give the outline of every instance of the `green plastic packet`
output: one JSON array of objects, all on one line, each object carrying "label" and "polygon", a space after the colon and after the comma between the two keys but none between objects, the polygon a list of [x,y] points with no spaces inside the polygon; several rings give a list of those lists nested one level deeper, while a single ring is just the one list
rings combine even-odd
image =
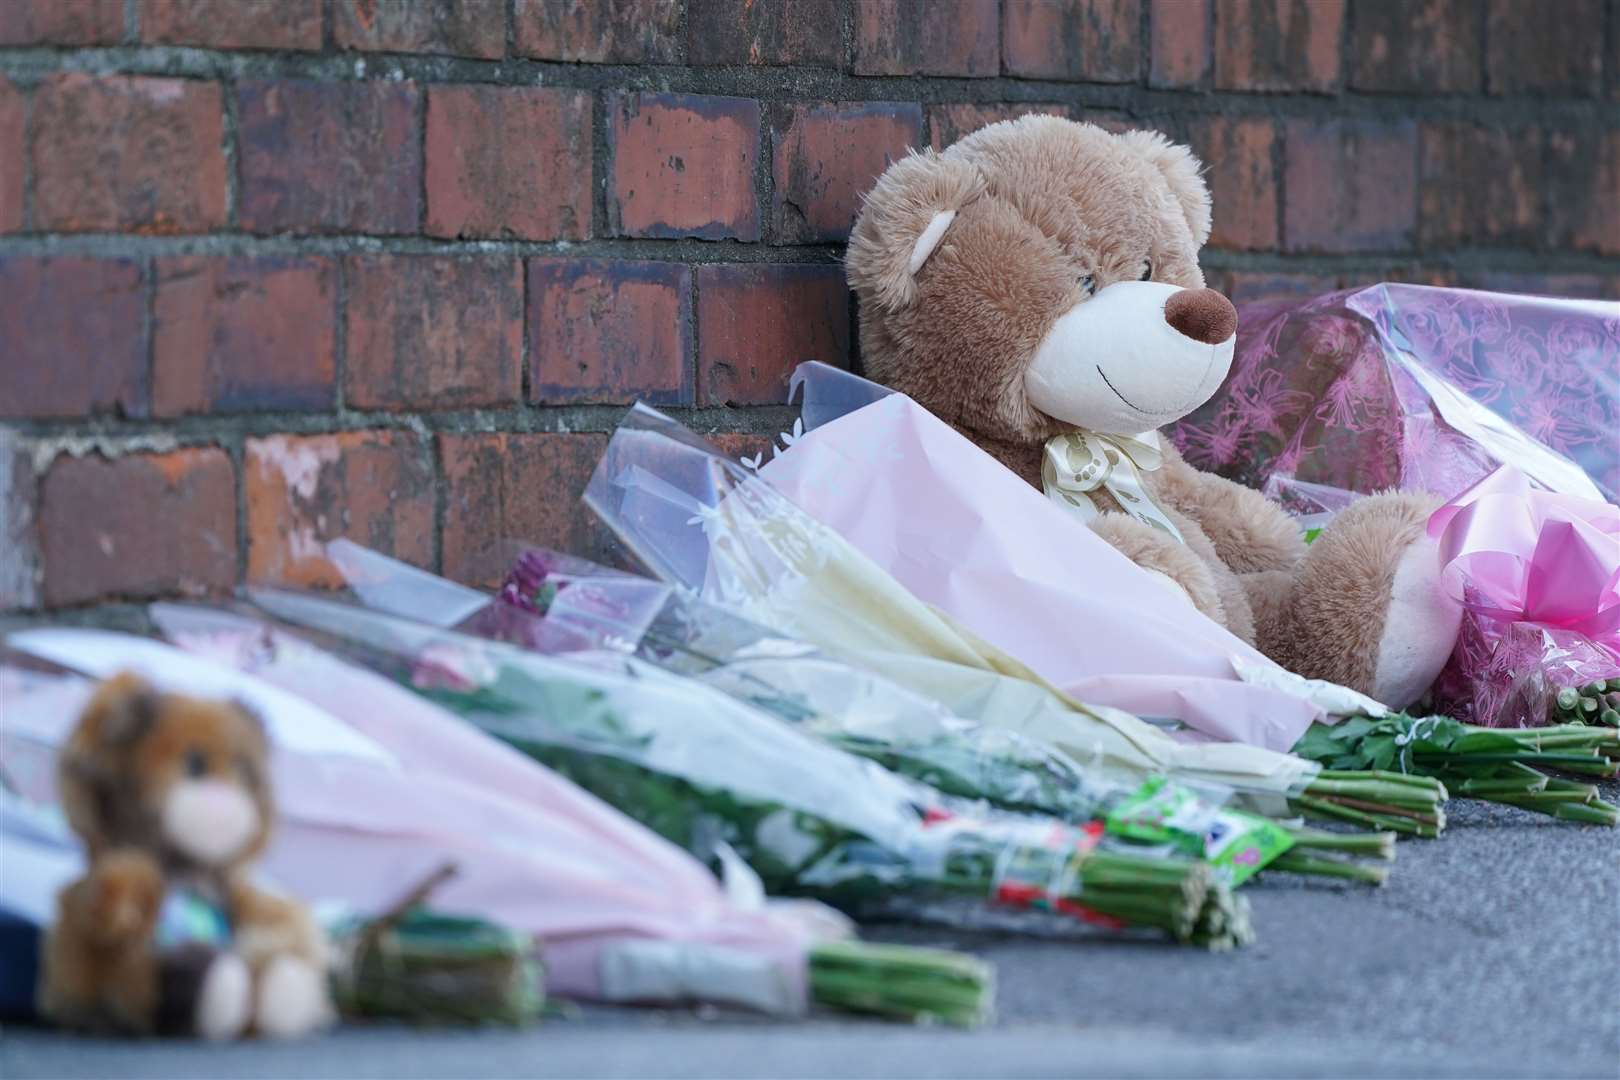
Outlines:
[{"label": "green plastic packet", "polygon": [[1161,776],[1149,778],[1137,790],[1110,809],[1105,820],[1106,834],[1130,841],[1168,846],[1185,855],[1207,861],[1217,879],[1235,888],[1288,850],[1294,842],[1287,831],[1265,818],[1220,806],[1188,787]]}]

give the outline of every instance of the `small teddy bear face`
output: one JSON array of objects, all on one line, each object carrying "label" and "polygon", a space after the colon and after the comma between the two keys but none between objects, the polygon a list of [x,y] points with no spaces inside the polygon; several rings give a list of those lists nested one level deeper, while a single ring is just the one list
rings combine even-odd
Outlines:
[{"label": "small teddy bear face", "polygon": [[272,813],[267,776],[268,747],[261,723],[241,705],[160,693],[135,675],[124,674],[104,682],[88,705],[62,755],[58,773],[61,800],[69,821],[94,854],[117,848],[135,848],[151,852],[172,869],[229,869],[254,857],[267,843]]},{"label": "small teddy bear face", "polygon": [[1191,152],[1152,132],[1110,133],[1092,125],[1030,115],[982,129],[940,155],[925,151],[895,163],[877,182],[852,233],[846,267],[860,300],[862,352],[869,374],[959,426],[991,439],[1036,443],[1073,427],[1128,434],[1156,428],[1192,411],[1213,393],[1229,370],[1236,316],[1228,300],[1205,287],[1196,256],[1209,231],[1209,197]]}]

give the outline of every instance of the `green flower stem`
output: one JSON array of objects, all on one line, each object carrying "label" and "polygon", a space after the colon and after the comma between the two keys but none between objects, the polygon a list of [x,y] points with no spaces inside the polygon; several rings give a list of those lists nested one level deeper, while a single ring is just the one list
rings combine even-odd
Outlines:
[{"label": "green flower stem", "polygon": [[1391,831],[1344,833],[1298,827],[1289,827],[1288,831],[1294,843],[1294,849],[1304,851],[1330,851],[1369,856],[1389,861],[1395,858],[1395,833]]},{"label": "green flower stem", "polygon": [[1290,851],[1276,858],[1267,868],[1323,876],[1335,877],[1375,885],[1384,885],[1388,875],[1388,869],[1343,860],[1318,858],[1300,852]]},{"label": "green flower stem", "polygon": [[1310,784],[1307,789],[1311,794],[1322,797],[1337,796],[1354,798],[1360,803],[1382,803],[1390,806],[1422,810],[1431,810],[1437,801],[1434,791],[1425,787],[1377,780],[1362,781],[1319,779]]},{"label": "green flower stem", "polygon": [[1374,828],[1427,838],[1437,837],[1442,824],[1426,824],[1401,817],[1361,811],[1332,801],[1314,798],[1308,795],[1300,795],[1291,800],[1296,807],[1317,816],[1355,823]]},{"label": "green flower stem", "polygon": [[995,985],[993,968],[974,957],[952,951],[840,940],[816,945],[808,955],[811,996],[818,1005],[909,1020],[931,1019],[962,1026],[974,1026],[989,1019],[993,1010]]}]

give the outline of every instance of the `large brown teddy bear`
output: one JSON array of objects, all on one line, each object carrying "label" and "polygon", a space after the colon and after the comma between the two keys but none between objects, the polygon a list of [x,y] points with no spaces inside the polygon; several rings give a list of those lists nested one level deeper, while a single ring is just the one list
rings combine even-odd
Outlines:
[{"label": "large brown teddy bear", "polygon": [[297,1036],[323,1024],[330,1016],[324,939],[302,906],[253,887],[247,869],[267,843],[273,814],[268,779],[268,749],[261,723],[239,705],[161,693],[133,674],[108,679],[92,698],[59,759],[58,791],[66,818],[87,846],[88,871],[59,895],[57,919],[46,935],[39,993],[41,1012],[63,1025],[92,1031],[229,1038],[247,1031],[270,1036]]},{"label": "large brown teddy bear", "polygon": [[1294,522],[1258,493],[1188,466],[1156,430],[1193,411],[1216,391],[1230,368],[1237,314],[1225,296],[1205,287],[1197,256],[1210,231],[1211,201],[1193,153],[1152,131],[1113,134],[1092,125],[1028,115],[981,129],[941,153],[926,151],[894,163],[877,182],[853,228],[846,269],[859,301],[861,348],[867,375],[915,399],[1087,523],[1113,546],[1190,597],[1198,609],[1299,674],[1338,681],[1400,708],[1419,698],[1439,672],[1454,646],[1461,610],[1440,585],[1438,554],[1424,532],[1432,501],[1419,495],[1390,493],[1359,500],[1308,548]]}]

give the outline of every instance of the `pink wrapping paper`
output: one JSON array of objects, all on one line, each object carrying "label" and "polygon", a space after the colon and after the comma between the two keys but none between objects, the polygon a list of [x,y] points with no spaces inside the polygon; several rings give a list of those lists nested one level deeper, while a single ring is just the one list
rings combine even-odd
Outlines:
[{"label": "pink wrapping paper", "polygon": [[1270,661],[1205,616],[943,422],[904,396],[895,393],[804,433],[759,472],[796,504],[842,535],[919,597],[1080,700],[1124,709],[1145,716],[1177,719],[1207,736],[1286,752],[1321,711],[1304,699],[1237,681],[1231,662],[1237,656],[1256,666],[1272,666]]},{"label": "pink wrapping paper", "polygon": [[1547,722],[1548,700],[1560,688],[1620,675],[1620,508],[1607,503],[1537,490],[1517,469],[1502,467],[1437,511],[1429,522],[1429,534],[1438,539],[1448,584],[1463,601],[1467,616],[1457,649],[1437,688],[1442,699],[1473,722],[1498,726],[1534,726]]}]

